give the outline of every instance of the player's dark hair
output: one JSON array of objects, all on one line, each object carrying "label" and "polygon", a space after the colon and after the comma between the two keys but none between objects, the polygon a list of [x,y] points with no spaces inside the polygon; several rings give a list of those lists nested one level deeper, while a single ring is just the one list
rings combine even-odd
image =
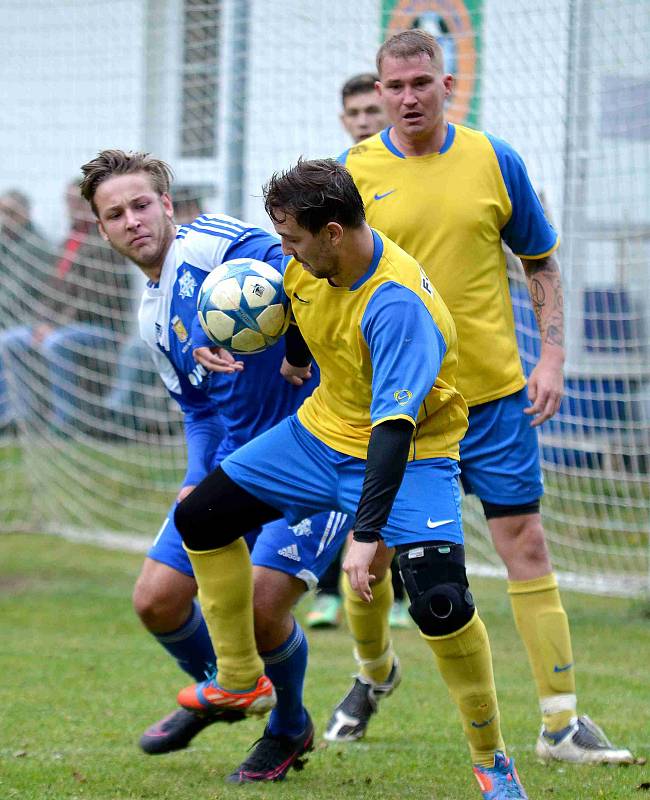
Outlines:
[{"label": "player's dark hair", "polygon": [[285,221],[287,214],[293,216],[301,227],[313,234],[319,233],[329,222],[336,222],[343,227],[356,228],[365,223],[365,213],[362,199],[348,170],[340,163],[332,159],[308,160],[300,159],[297,164],[286,171],[274,174],[263,188],[266,213],[274,222],[281,223]]},{"label": "player's dark hair", "polygon": [[374,92],[375,84],[379,79],[377,75],[373,73],[361,73],[350,78],[344,83],[341,89],[341,97],[342,105],[345,106],[345,102],[347,98],[361,94],[366,94],[370,92]]},{"label": "player's dark hair", "polygon": [[426,55],[437,70],[444,71],[444,58],[442,48],[433,35],[421,29],[409,29],[395,34],[385,41],[378,50],[376,60],[377,71],[381,76],[381,68],[384,57],[390,56],[394,58],[405,59],[421,55]]},{"label": "player's dark hair", "polygon": [[93,159],[81,167],[83,175],[80,185],[81,194],[90,204],[94,213],[98,216],[97,210],[94,199],[97,188],[103,181],[115,175],[124,175],[142,171],[147,173],[151,179],[152,186],[159,195],[169,192],[171,183],[173,179],[173,171],[167,163],[146,153],[140,152],[127,152],[116,149],[108,149],[102,151]]}]

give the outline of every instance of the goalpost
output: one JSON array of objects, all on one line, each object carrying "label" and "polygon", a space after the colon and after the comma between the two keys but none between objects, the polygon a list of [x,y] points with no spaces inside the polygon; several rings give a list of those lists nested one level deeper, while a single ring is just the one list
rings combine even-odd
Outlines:
[{"label": "goalpost", "polygon": [[[349,145],[338,121],[340,86],[352,74],[373,70],[375,49],[384,35],[402,27],[425,27],[440,39],[449,67],[459,76],[448,114],[457,122],[483,128],[510,142],[522,155],[562,239],[559,255],[565,285],[567,332],[566,395],[559,414],[541,429],[540,443],[546,490],[542,511],[555,565],[564,584],[586,591],[638,596],[650,593],[650,20],[644,0],[376,0],[270,3],[264,0],[39,0],[7,0],[0,23],[4,46],[0,78],[9,95],[0,135],[4,163],[0,183],[0,531],[44,531],[140,549],[155,535],[183,475],[185,455],[180,414],[164,393],[137,339],[134,314],[141,282],[132,266],[114,262],[84,225],[71,237],[64,196],[80,165],[106,147],[148,150],[171,162],[176,174],[176,200],[179,213],[221,210],[266,227],[259,188],[274,170],[304,157],[336,155]],[[529,374],[540,350],[536,327],[520,267],[510,258],[513,303],[524,369]],[[503,574],[477,502],[468,497],[463,508],[472,571]],[[98,336],[36,342],[33,330],[59,332],[80,318],[99,331]],[[57,280],[85,252],[84,292],[68,293]]]}]

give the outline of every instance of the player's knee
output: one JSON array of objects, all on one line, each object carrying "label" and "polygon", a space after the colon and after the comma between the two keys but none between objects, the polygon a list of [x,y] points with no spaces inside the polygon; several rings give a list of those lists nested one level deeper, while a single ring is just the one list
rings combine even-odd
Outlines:
[{"label": "player's knee", "polygon": [[549,553],[541,520],[537,517],[529,520],[527,524],[523,527],[519,538],[522,552],[527,561],[536,563],[545,562],[549,559]]},{"label": "player's knee", "polygon": [[442,636],[451,634],[459,630],[470,621],[475,611],[475,605],[469,588],[464,565],[464,549],[462,545],[446,544],[410,547],[400,552],[398,564],[403,581],[411,602],[409,612],[422,633],[428,636]]},{"label": "player's knee", "polygon": [[197,552],[216,549],[227,546],[243,535],[280,514],[259,501],[232,481],[221,467],[217,467],[184,499],[177,505],[174,515],[174,523],[188,549]]},{"label": "player's knee", "polygon": [[214,501],[204,493],[195,490],[178,504],[174,513],[174,523],[186,546],[193,551],[200,551],[218,548],[230,542],[222,540],[220,533],[225,527],[220,523],[220,501],[218,497]]},{"label": "player's knee", "polygon": [[180,601],[178,597],[166,591],[160,587],[156,587],[145,581],[138,580],[133,590],[132,601],[135,612],[147,629],[153,632],[168,632],[181,627],[189,615],[191,608],[184,599]]},{"label": "player's knee", "polygon": [[277,626],[278,619],[274,608],[256,603],[254,605],[254,623],[255,637],[261,650],[269,649],[263,645],[274,633]]},{"label": "player's knee", "polygon": [[[501,521],[501,534],[498,538],[500,554],[507,566],[512,560],[530,565],[546,565],[550,558],[540,514],[533,514],[507,518]],[[495,519],[491,526],[495,525]]]}]

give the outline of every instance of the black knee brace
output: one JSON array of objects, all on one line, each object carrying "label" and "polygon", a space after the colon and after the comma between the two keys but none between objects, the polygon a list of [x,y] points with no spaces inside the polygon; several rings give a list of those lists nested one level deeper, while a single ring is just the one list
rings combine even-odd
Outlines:
[{"label": "black knee brace", "polygon": [[192,551],[204,551],[224,547],[243,535],[266,523],[282,516],[280,512],[252,495],[230,479],[221,467],[217,467],[176,507],[174,518],[175,524],[186,546]]},{"label": "black knee brace", "polygon": [[398,564],[405,587],[411,601],[409,613],[423,634],[430,636],[443,636],[459,630],[472,618],[475,608],[466,575],[464,547],[456,544],[430,543],[425,545],[399,548]]}]

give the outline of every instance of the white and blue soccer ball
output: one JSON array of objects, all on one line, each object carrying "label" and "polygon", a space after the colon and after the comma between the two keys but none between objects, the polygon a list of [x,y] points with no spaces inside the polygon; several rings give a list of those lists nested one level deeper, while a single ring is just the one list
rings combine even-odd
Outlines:
[{"label": "white and blue soccer ball", "polygon": [[281,273],[270,265],[255,259],[242,258],[228,261],[216,268],[207,276],[198,293],[197,306],[199,321],[207,336],[217,345],[237,354],[253,353],[262,351],[276,343],[285,332],[289,321],[289,303],[283,288],[283,278]]}]

